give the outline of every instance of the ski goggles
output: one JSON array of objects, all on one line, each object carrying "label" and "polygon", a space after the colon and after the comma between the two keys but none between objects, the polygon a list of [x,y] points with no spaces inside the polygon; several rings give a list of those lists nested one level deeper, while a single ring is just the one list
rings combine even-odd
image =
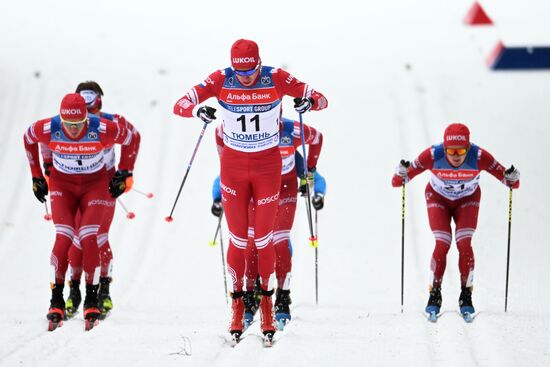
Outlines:
[{"label": "ski goggles", "polygon": [[73,121],[61,119],[61,121],[64,125],[73,126],[83,124],[87,121],[87,117],[84,118],[84,119],[77,121]]},{"label": "ski goggles", "polygon": [[96,106],[95,105],[99,95],[94,91],[92,90],[81,90],[80,95],[84,98],[86,105],[88,108]]},{"label": "ski goggles", "polygon": [[250,76],[256,72],[259,68],[260,67],[260,63],[258,63],[258,64],[255,68],[248,70],[243,71],[241,70],[237,70],[233,68],[234,71],[237,75],[242,76]]},{"label": "ski goggles", "polygon": [[445,148],[445,152],[449,155],[453,156],[455,155],[462,156],[466,154],[468,150],[467,148]]}]

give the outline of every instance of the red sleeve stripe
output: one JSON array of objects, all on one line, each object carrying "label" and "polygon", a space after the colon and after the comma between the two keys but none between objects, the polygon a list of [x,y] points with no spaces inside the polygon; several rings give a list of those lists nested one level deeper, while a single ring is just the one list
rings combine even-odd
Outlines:
[{"label": "red sleeve stripe", "polygon": [[[192,88],[186,95],[186,97],[191,103],[195,105],[198,104],[198,95],[195,88]],[[181,107],[185,108],[187,107],[183,106]]]},{"label": "red sleeve stripe", "polygon": [[28,144],[32,144],[36,143],[36,139],[33,139],[34,135],[33,130],[32,132],[32,127],[33,126],[29,127],[25,133],[25,137],[26,141]]},{"label": "red sleeve stripe", "polygon": [[27,130],[25,133],[25,138],[28,144],[33,144],[38,142],[38,139],[35,134],[34,129],[36,123],[33,123]]},{"label": "red sleeve stripe", "polygon": [[133,134],[128,130],[126,135],[126,139],[124,141],[122,145],[128,145],[130,144],[132,140]]},{"label": "red sleeve stripe", "polygon": [[304,93],[303,97],[306,98],[310,98],[313,93],[315,91],[306,84],[304,88]]},{"label": "red sleeve stripe", "polygon": [[105,122],[100,122],[99,129],[100,133],[106,133],[107,129]]},{"label": "red sleeve stripe", "polygon": [[[316,145],[314,144],[319,144],[320,134],[320,132],[316,130],[314,136],[312,133],[313,129],[309,128],[309,134],[306,136],[304,138],[307,144],[311,144]],[[296,138],[301,139],[301,131],[299,123],[294,125],[293,136]],[[304,129],[304,133],[308,130]]]}]

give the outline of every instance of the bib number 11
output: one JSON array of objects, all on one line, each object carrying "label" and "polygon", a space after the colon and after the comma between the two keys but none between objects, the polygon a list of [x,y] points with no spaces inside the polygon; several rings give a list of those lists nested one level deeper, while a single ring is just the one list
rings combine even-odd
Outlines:
[{"label": "bib number 11", "polygon": [[[258,132],[260,131],[260,120],[259,115],[254,115],[249,121],[255,123],[255,131]],[[236,119],[236,120],[241,122],[242,126],[242,132],[246,132],[246,117],[245,115],[241,115],[240,117]]]}]

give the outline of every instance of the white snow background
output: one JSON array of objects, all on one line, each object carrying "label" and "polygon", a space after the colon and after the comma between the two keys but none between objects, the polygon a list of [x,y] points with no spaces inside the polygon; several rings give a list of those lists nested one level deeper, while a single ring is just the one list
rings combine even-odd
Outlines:
[{"label": "white snow background", "polygon": [[[499,40],[515,45],[550,44],[550,4],[543,0],[481,2],[496,24],[491,27],[466,27],[461,21],[471,5],[471,0],[319,1],[135,1],[5,0],[0,3],[0,169],[2,173],[0,217],[0,366],[9,366],[433,366],[550,366],[550,263],[548,175],[550,123],[550,72],[491,72],[484,61]],[[203,124],[196,119],[182,119],[171,114],[174,102],[213,71],[229,65],[229,47],[238,37],[257,40],[264,65],[281,66],[328,96],[329,109],[304,115],[305,121],[323,132],[325,141],[318,167],[329,183],[325,209],[319,212],[319,305],[315,305],[314,278],[314,251],[309,247],[305,208],[301,201],[292,234],[294,250],[292,323],[278,334],[274,348],[262,349],[258,322],[235,350],[226,343],[229,310],[224,297],[220,247],[209,248],[217,223],[210,213],[211,183],[219,168],[212,125],[203,139],[170,225],[165,222]],[[91,332],[84,332],[82,315],[49,334],[45,317],[49,303],[49,256],[54,238],[53,224],[42,219],[44,208],[33,197],[29,170],[23,147],[23,131],[35,120],[57,114],[61,98],[83,80],[97,80],[104,90],[104,110],[125,115],[142,133],[142,145],[135,172],[135,188],[156,193],[152,201],[132,192],[121,199],[137,216],[132,222],[126,219],[119,205],[110,235],[115,264],[112,294],[115,307],[111,316]],[[476,261],[474,300],[478,315],[472,324],[465,324],[458,314],[459,281],[456,246],[450,250],[443,291],[443,314],[437,325],[426,322],[423,311],[428,295],[429,265],[434,243],[428,224],[423,193],[428,174],[417,177],[407,188],[405,252],[405,310],[400,309],[401,219],[401,191],[390,187],[392,172],[401,158],[411,159],[431,144],[441,142],[445,125],[459,120],[470,127],[472,141],[487,149],[504,165],[514,164],[522,173],[521,189],[514,192],[508,313],[504,312],[508,203],[508,190],[487,173],[481,175],[482,198],[478,229],[473,239]],[[297,117],[288,97],[284,104],[287,117]]]}]

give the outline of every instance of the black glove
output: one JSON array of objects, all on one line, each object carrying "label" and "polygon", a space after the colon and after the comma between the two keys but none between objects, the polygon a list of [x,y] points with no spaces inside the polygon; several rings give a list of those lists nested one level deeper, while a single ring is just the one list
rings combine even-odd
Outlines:
[{"label": "black glove", "polygon": [[299,113],[304,113],[311,109],[311,108],[314,104],[314,101],[312,97],[307,97],[309,98],[294,98],[294,106],[295,110]]},{"label": "black glove", "polygon": [[211,210],[212,214],[217,217],[220,217],[223,211],[223,207],[222,206],[221,201],[214,201],[212,205]]},{"label": "black glove", "polygon": [[125,170],[117,170],[114,175],[110,181],[109,186],[109,191],[113,198],[117,198],[125,192],[127,188],[127,184],[126,180],[131,177],[132,177],[132,173]]},{"label": "black glove", "polygon": [[315,210],[319,210],[323,209],[324,205],[324,196],[319,194],[315,194],[312,199],[312,204]]},{"label": "black glove", "polygon": [[209,123],[216,119],[215,113],[216,109],[209,106],[201,106],[197,111],[197,117],[198,117],[204,122],[208,124]]},{"label": "black glove", "polygon": [[44,173],[45,175],[49,177],[51,172],[50,169],[53,165],[53,163],[43,163]]},{"label": "black glove", "polygon": [[307,187],[306,185],[310,184],[310,193],[312,189],[314,184],[314,176],[315,168],[311,168],[313,169],[308,169],[308,173],[307,177],[303,174],[300,178],[300,182],[299,191],[302,197],[307,196]]},{"label": "black glove", "polygon": [[32,178],[33,184],[33,191],[36,198],[42,203],[46,202],[45,196],[48,195],[48,186],[45,178],[41,177],[34,177]]}]

